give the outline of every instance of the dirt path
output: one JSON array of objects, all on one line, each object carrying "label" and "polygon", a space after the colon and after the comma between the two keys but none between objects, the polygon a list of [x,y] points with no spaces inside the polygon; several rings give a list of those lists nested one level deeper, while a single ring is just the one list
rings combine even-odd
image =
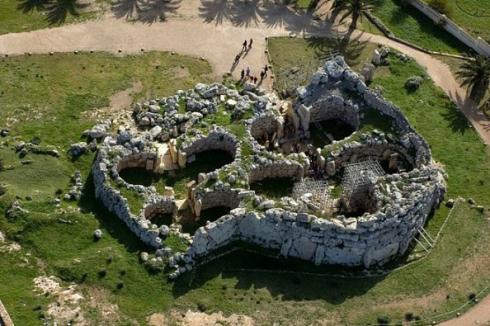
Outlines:
[{"label": "dirt path", "polygon": [[477,325],[482,326],[486,326],[490,325],[490,296],[485,297],[480,303],[461,316],[457,318],[444,322],[438,325],[445,326],[475,326]]},{"label": "dirt path", "polygon": [[[234,57],[240,50],[243,40],[254,38],[253,48],[246,56],[242,56],[239,63],[232,72],[236,78],[242,69],[250,67],[253,75],[258,75],[262,67],[267,63],[266,44],[266,37],[295,34],[303,36],[319,36],[336,35],[345,31],[343,27],[315,20],[310,13],[298,13],[283,6],[267,5],[257,7],[255,2],[235,4],[235,9],[224,0],[188,0],[164,22],[149,24],[136,22],[132,24],[108,14],[99,20],[24,33],[7,34],[0,36],[0,54],[16,55],[30,52],[37,53],[83,51],[107,51],[116,53],[120,50],[124,53],[139,53],[141,49],[150,50],[171,51],[205,58],[212,64],[216,77],[220,77],[231,69]],[[451,73],[447,65],[429,55],[381,36],[362,33],[360,39],[382,44],[392,47],[412,57],[425,68],[435,83],[443,89],[459,106],[478,132],[486,144],[490,144],[490,122],[470,101],[466,100],[466,92],[459,85]],[[262,85],[271,90],[272,81],[269,77]],[[355,31],[354,36],[361,34]]]}]

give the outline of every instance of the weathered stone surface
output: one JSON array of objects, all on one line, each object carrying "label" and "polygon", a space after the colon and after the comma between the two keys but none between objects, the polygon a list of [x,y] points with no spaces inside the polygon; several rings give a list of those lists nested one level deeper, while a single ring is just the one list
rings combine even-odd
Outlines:
[{"label": "weathered stone surface", "polygon": [[[433,165],[429,146],[413,129],[400,111],[377,92],[368,88],[361,77],[349,69],[342,58],[337,57],[328,62],[315,73],[310,84],[297,90],[298,98],[295,104],[280,101],[272,95],[265,95],[249,86],[247,90],[239,92],[219,84],[198,84],[194,89],[178,92],[173,96],[137,104],[134,109],[136,125],[147,130],[119,129],[117,135],[109,134],[111,128],[97,126],[87,137],[104,135],[98,145],[99,150],[92,169],[96,196],[110,211],[114,213],[147,245],[155,248],[156,258],[147,259],[157,262],[157,258],[169,257],[169,264],[176,270],[169,275],[172,279],[192,269],[195,261],[234,241],[243,241],[276,251],[286,257],[293,257],[311,261],[317,264],[338,264],[367,267],[386,263],[389,259],[406,251],[417,229],[424,224],[428,214],[441,200],[445,191],[444,174]],[[320,175],[334,176],[348,164],[367,157],[377,160],[388,160],[389,166],[396,170],[399,159],[404,159],[414,169],[408,172],[389,174],[373,181],[373,197],[379,205],[371,212],[355,218],[345,218],[342,214],[331,220],[324,220],[310,213],[316,210],[299,199],[286,197],[273,201],[258,195],[249,189],[250,184],[269,178],[285,177],[300,180],[316,168]],[[167,142],[170,165],[174,168],[183,168],[194,160],[199,153],[210,150],[221,150],[230,154],[234,161],[215,171],[199,174],[198,181],[190,186],[186,195],[197,220],[203,210],[220,206],[231,208],[231,213],[203,226],[192,236],[182,233],[180,224],[156,226],[151,220],[153,214],[161,213],[176,216],[177,203],[170,188],[161,196],[155,188],[129,184],[118,175],[125,168],[144,167],[156,172],[163,161],[163,154],[156,150],[156,138]],[[374,131],[356,136],[356,141],[345,139],[326,148],[289,149],[288,153],[276,152],[286,134],[303,139],[307,137],[310,124],[335,118],[357,129],[367,107],[392,120],[395,136],[387,132]],[[244,113],[251,113],[251,117],[240,121],[245,128],[239,132],[232,132],[225,126],[213,126],[205,117],[222,109],[222,116],[231,115],[231,120],[242,118]],[[176,253],[172,256],[161,240],[171,233],[190,243],[186,254]],[[127,200],[122,194],[122,188],[138,194],[142,200],[142,209],[138,212],[131,211]],[[23,143],[18,149],[29,152],[33,146]],[[356,93],[355,101],[345,96],[343,92]],[[386,51],[378,49],[381,64]],[[257,211],[250,212],[250,205]]]},{"label": "weathered stone surface", "polygon": [[69,151],[68,150],[69,155],[73,158],[77,158],[82,155],[86,153],[88,151],[88,147],[87,143],[83,142],[79,142],[71,145]]}]

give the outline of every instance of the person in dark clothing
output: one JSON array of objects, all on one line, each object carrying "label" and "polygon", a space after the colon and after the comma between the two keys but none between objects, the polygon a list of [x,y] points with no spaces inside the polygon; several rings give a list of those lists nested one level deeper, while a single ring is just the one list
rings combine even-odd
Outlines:
[{"label": "person in dark clothing", "polygon": [[260,80],[262,81],[264,79],[265,75],[265,71],[261,71],[260,76]]},{"label": "person in dark clothing", "polygon": [[252,37],[249,42],[248,50],[249,48],[249,51],[252,47],[253,41]]},{"label": "person in dark clothing", "polygon": [[269,68],[267,64],[264,66],[264,76],[267,76],[268,70]]},{"label": "person in dark clothing", "polygon": [[245,76],[245,72],[243,68],[241,71],[241,79],[239,80],[243,80]]},{"label": "person in dark clothing", "polygon": [[242,45],[243,46],[242,49],[244,51],[248,50],[247,49],[247,40],[245,40]]}]

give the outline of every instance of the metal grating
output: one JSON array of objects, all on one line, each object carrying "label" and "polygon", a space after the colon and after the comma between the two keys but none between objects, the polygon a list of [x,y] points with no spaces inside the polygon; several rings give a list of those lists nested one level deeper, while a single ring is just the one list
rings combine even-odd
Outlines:
[{"label": "metal grating", "polygon": [[353,194],[364,189],[364,188],[372,183],[372,180],[384,175],[384,171],[378,161],[370,159],[366,159],[368,160],[352,163],[345,166],[344,171],[342,182],[343,194],[344,197],[349,197]]},{"label": "metal grating", "polygon": [[318,180],[307,178],[295,183],[293,189],[293,197],[296,199],[305,198],[302,196],[311,194],[309,197],[311,203],[318,207],[321,210],[325,210],[330,209],[333,205],[333,201],[331,197],[330,198],[330,193],[327,180]]}]

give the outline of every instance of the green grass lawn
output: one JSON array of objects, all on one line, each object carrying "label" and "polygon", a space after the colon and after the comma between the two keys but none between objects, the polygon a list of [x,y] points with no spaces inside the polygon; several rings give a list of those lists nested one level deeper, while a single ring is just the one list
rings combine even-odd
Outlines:
[{"label": "green grass lawn", "polygon": [[419,11],[411,6],[401,7],[401,0],[385,0],[378,3],[372,12],[376,16],[398,37],[430,50],[449,53],[459,53],[468,50],[465,46],[450,34],[440,27],[435,25],[432,21]]},{"label": "green grass lawn", "polygon": [[[1,139],[0,155],[8,169],[0,173],[0,183],[6,185],[7,194],[0,198],[0,230],[22,245],[24,254],[30,253],[29,263],[24,263],[18,255],[0,252],[3,262],[11,261],[0,266],[0,288],[1,298],[16,324],[23,325],[40,324],[40,305],[50,301],[46,298],[36,296],[33,292],[32,278],[44,273],[56,275],[67,281],[77,281],[87,293],[100,287],[111,292],[110,299],[131,313],[121,313],[143,322],[148,311],[161,309],[172,301],[168,296],[153,300],[153,308],[146,303],[134,303],[131,297],[144,298],[149,288],[162,288],[162,276],[152,275],[138,263],[138,250],[146,250],[117,218],[102,208],[94,198],[92,182],[88,176],[94,154],[87,155],[73,162],[66,155],[69,144],[80,141],[81,131],[92,126],[95,121],[88,113],[108,105],[110,96],[139,82],[143,85],[142,91],[134,96],[138,99],[174,94],[178,89],[192,88],[197,81],[209,81],[210,65],[200,59],[166,53],[149,53],[142,55],[118,57],[103,53],[93,54],[65,54],[12,57],[0,59],[0,127],[9,127],[12,137]],[[53,203],[57,189],[66,190],[70,184],[70,177],[76,169],[81,170],[83,177],[87,182],[85,193],[79,205],[64,203],[62,209],[56,210]],[[34,137],[40,137],[42,146],[53,146],[59,149],[61,155],[59,159],[49,156],[29,154],[24,158],[31,164],[23,164],[13,149],[15,141],[28,141]],[[29,217],[20,217],[15,220],[6,220],[4,213],[16,196],[20,197],[24,207],[30,211]],[[94,243],[91,235],[96,228],[102,228],[106,236],[101,241]],[[129,294],[115,297],[117,282],[128,284],[122,291]],[[91,313],[90,318],[96,321],[101,317],[100,311]],[[105,269],[108,275],[100,279],[98,272]],[[106,264],[109,257],[113,258],[114,264]],[[21,265],[25,265],[21,271],[13,272]],[[32,197],[31,201],[25,200],[26,195]],[[179,78],[175,74],[176,69],[180,71]],[[68,225],[59,221],[72,221]]]},{"label": "green grass lawn", "polygon": [[[307,324],[328,320],[337,324],[360,323],[375,323],[379,315],[389,315],[392,321],[400,321],[407,312],[425,316],[452,309],[490,281],[490,235],[488,221],[476,210],[465,204],[458,205],[444,232],[440,243],[427,259],[384,277],[365,279],[341,279],[333,277],[283,273],[288,268],[303,271],[319,270],[307,265],[277,261],[242,252],[230,254],[187,275],[174,284],[167,281],[166,274],[149,272],[139,261],[139,252],[147,249],[118,218],[108,212],[95,200],[93,186],[88,178],[83,196],[78,204],[63,203],[61,209],[56,209],[52,200],[57,189],[67,190],[69,177],[75,169],[80,169],[86,180],[93,155],[88,155],[73,163],[63,154],[60,159],[28,154],[24,159],[32,160],[31,164],[23,165],[12,149],[13,137],[28,140],[35,136],[41,137],[42,145],[55,145],[64,153],[67,145],[78,140],[81,131],[93,122],[82,113],[107,104],[109,96],[139,80],[144,88],[136,98],[171,94],[177,90],[192,87],[195,82],[208,80],[210,65],[198,59],[155,53],[140,56],[117,58],[107,54],[38,56],[3,59],[0,74],[0,107],[5,110],[0,119],[0,127],[10,123],[12,137],[1,140],[0,156],[15,169],[0,172],[0,183],[7,183],[8,193],[0,198],[0,228],[10,239],[19,242],[23,249],[17,253],[0,252],[4,264],[0,264],[0,297],[17,325],[33,325],[42,324],[39,318],[53,298],[33,294],[32,279],[39,275],[55,275],[67,282],[76,282],[86,298],[102,291],[106,295],[98,298],[97,307],[115,304],[118,308],[118,321],[104,319],[101,308],[90,307],[86,301],[81,304],[91,324],[145,324],[149,315],[174,309],[185,311],[206,307],[206,312],[222,311],[226,314],[239,313],[253,316],[259,324]],[[449,175],[449,197],[460,195],[474,198],[481,204],[490,205],[490,198],[485,178],[489,172],[489,154],[472,129],[464,129],[464,120],[455,108],[428,79],[416,93],[404,96],[403,83],[408,75],[424,73],[415,63],[403,64],[393,59],[390,71],[381,71],[374,83],[383,87],[385,96],[401,107],[415,126],[431,143],[435,158],[445,164]],[[17,194],[29,214],[7,219],[4,213]],[[428,231],[434,234],[449,210],[442,205],[428,224]],[[291,38],[295,51],[270,52],[273,57],[300,53],[299,41]],[[188,77],[176,78],[172,72],[175,66],[184,66],[189,72]],[[93,230],[101,228],[104,234],[100,241],[93,242]],[[168,238],[167,245],[182,246],[176,238]],[[264,272],[252,271],[248,268],[266,268]],[[302,63],[283,58],[281,62]],[[40,113],[46,125],[38,123]],[[33,197],[31,201],[23,199],[28,195]]]},{"label": "green grass lawn", "polygon": [[74,6],[75,10],[71,10],[70,5],[57,5],[54,9],[48,5],[40,6],[30,5],[37,2],[40,3],[43,1],[23,0],[2,0],[0,3],[0,35],[8,33],[23,32],[59,25],[65,23],[70,23],[95,17],[96,13],[88,8]]},{"label": "green grass lawn", "polygon": [[[103,53],[96,54],[82,53],[77,55],[73,54],[64,54],[13,57],[0,59],[0,104],[2,111],[0,118],[0,126],[10,128],[13,135],[17,135],[28,141],[34,137],[40,137],[42,145],[52,145],[59,146],[60,151],[66,151],[68,145],[79,140],[82,131],[92,126],[95,120],[87,117],[90,111],[108,106],[110,96],[119,91],[130,88],[134,83],[141,82],[144,89],[135,97],[140,98],[172,93],[177,90],[191,87],[200,80],[208,80],[210,65],[196,58],[173,55],[169,53],[149,53],[142,55],[119,57]],[[179,70],[182,77],[177,77],[176,70]]]},{"label": "green grass lawn", "polygon": [[448,5],[450,12],[450,18],[454,21],[461,27],[475,37],[480,37],[490,43],[490,1],[466,0],[459,0],[457,1],[448,1]]},{"label": "green grass lawn", "polygon": [[[306,40],[298,38],[277,37],[279,38],[269,38],[268,42],[271,60],[274,67],[275,82],[274,88],[280,92],[286,89],[290,89],[294,90],[298,86],[306,84],[313,74],[327,57],[335,50],[345,55],[349,63],[354,69],[359,71],[365,62],[369,62],[373,51],[377,46],[373,44],[364,42],[358,43],[356,39],[346,45],[340,41],[329,39],[313,38]],[[287,50],[288,53],[281,53],[282,50]],[[291,72],[291,68],[298,68],[294,70]]]}]

